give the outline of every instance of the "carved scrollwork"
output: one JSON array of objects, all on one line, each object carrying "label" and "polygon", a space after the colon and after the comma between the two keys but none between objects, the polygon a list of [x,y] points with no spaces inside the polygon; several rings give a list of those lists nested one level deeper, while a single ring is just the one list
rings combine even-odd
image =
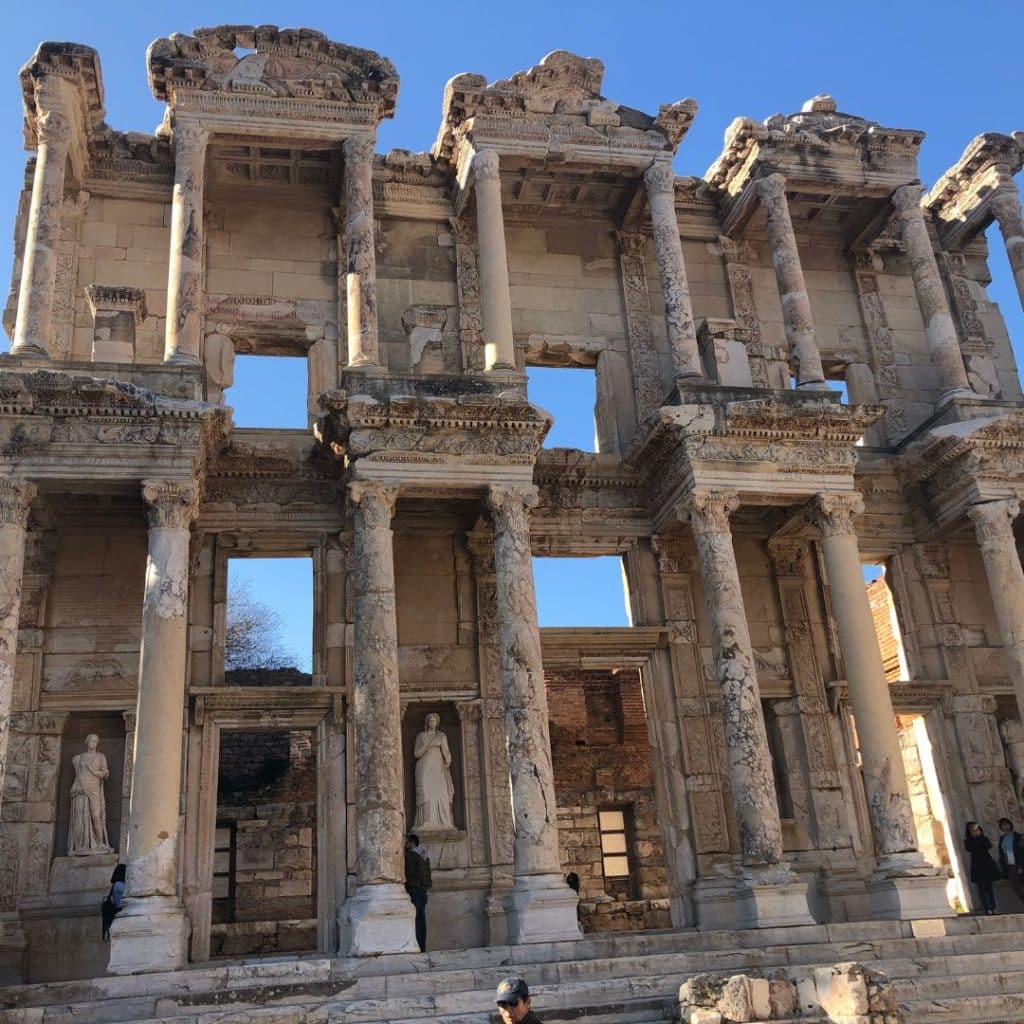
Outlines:
[{"label": "carved scrollwork", "polygon": [[514,535],[529,535],[529,511],[538,504],[538,490],[534,485],[512,486],[496,485],[489,487],[487,495],[487,505],[492,514],[496,531]]},{"label": "carved scrollwork", "polygon": [[473,172],[477,181],[498,181],[500,176],[500,159],[497,151],[490,149],[482,149],[475,152],[472,161]]},{"label": "carved scrollwork", "polygon": [[35,485],[26,481],[9,478],[0,478],[0,525],[11,525],[18,526],[24,529],[27,525],[31,504],[37,493]]},{"label": "carved scrollwork", "polygon": [[356,481],[348,485],[348,496],[353,509],[357,530],[390,529],[398,494],[398,488],[373,481]]},{"label": "carved scrollwork", "polygon": [[146,505],[150,528],[188,529],[191,523],[198,513],[199,497],[199,488],[195,481],[148,480],[143,482],[142,495]]},{"label": "carved scrollwork", "polygon": [[808,508],[808,518],[826,537],[855,534],[855,517],[864,512],[864,499],[859,493],[843,494],[825,492],[817,495]]},{"label": "carved scrollwork", "polygon": [[740,505],[740,500],[736,492],[706,489],[695,489],[691,494],[682,514],[690,522],[695,534],[730,533],[729,517]]}]

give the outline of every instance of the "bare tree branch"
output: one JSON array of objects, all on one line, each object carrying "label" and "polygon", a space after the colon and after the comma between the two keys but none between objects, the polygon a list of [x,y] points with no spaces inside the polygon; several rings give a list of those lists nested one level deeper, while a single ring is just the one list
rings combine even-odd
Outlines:
[{"label": "bare tree branch", "polygon": [[229,671],[241,669],[273,669],[296,666],[298,658],[283,640],[284,621],[279,612],[254,596],[252,580],[242,577],[231,581],[229,588],[225,640],[225,669]]}]

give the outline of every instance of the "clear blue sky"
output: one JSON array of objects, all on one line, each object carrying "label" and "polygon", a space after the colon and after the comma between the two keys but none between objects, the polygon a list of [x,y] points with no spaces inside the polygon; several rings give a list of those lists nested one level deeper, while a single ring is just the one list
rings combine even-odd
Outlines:
[{"label": "clear blue sky", "polygon": [[[537,63],[546,52],[561,48],[604,60],[605,96],[652,113],[659,105],[692,95],[700,111],[674,163],[678,174],[702,174],[720,151],[724,131],[736,115],[763,117],[797,110],[805,99],[819,92],[832,92],[841,109],[891,126],[919,128],[928,133],[921,151],[921,180],[930,184],[957,159],[968,141],[980,132],[1024,129],[1024,91],[1017,51],[1024,36],[1024,3],[981,0],[968,6],[948,0],[860,0],[856,4],[716,2],[519,2],[515,4],[449,4],[427,0],[369,4],[309,2],[175,3],[52,0],[45,4],[7,4],[0,53],[0,135],[9,145],[9,158],[0,164],[0,282],[9,281],[12,225],[24,166],[17,70],[42,39],[77,41],[97,47],[102,61],[109,124],[119,129],[152,130],[164,113],[146,85],[144,54],[149,41],[159,36],[222,23],[267,23],[315,27],[334,39],[375,50],[393,60],[401,77],[397,116],[380,128],[379,148],[429,149],[437,131],[444,83],[454,74],[470,70],[495,80]],[[547,559],[537,572],[543,624],[624,622],[617,564],[592,563],[586,580]],[[574,409],[538,381],[530,390],[537,404],[567,409],[550,442],[592,448],[592,392],[581,391]],[[1024,322],[1000,241],[992,245],[993,297],[1004,310],[1020,361]],[[254,402],[263,415],[283,389],[281,378]],[[293,628],[297,646],[308,646],[306,604]]]}]

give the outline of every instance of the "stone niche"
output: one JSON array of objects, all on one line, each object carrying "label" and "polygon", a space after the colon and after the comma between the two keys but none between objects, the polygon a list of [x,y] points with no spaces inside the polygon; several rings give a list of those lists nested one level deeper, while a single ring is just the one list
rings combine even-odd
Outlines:
[{"label": "stone niche", "polygon": [[441,852],[439,841],[449,844],[460,839],[465,833],[466,820],[459,719],[454,703],[448,701],[409,703],[403,718],[402,737],[405,765],[406,828],[412,830],[416,812],[415,783],[416,760],[412,754],[417,736],[423,729],[427,715],[436,714],[440,717],[439,730],[445,734],[452,757],[451,772],[454,787],[453,806],[453,816],[456,832],[434,833],[420,828],[420,837],[430,854],[433,868],[455,865],[442,865],[437,857]]}]

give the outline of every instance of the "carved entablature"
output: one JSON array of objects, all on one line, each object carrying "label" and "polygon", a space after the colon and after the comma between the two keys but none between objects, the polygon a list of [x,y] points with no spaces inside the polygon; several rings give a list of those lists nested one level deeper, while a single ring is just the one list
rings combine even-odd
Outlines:
[{"label": "carved entablature", "polygon": [[502,154],[542,159],[556,154],[561,161],[594,165],[645,168],[657,153],[674,152],[696,115],[696,102],[690,99],[662,106],[655,117],[618,104],[600,95],[605,67],[601,61],[556,50],[544,57],[539,65],[488,85],[485,78],[476,74],[458,74],[447,83],[442,106],[442,123],[432,152],[459,165],[466,161],[474,148],[490,147]]},{"label": "carved entablature", "polygon": [[625,459],[647,483],[653,500],[653,518],[656,529],[692,487],[736,490],[745,503],[790,505],[809,498],[821,490],[851,490],[858,454],[856,442],[883,412],[879,406],[846,406],[818,395],[813,400],[795,396],[794,392],[778,392],[766,399],[762,392],[752,392],[749,399],[731,401],[683,389],[681,405],[661,408],[642,428]]},{"label": "carved entablature", "polygon": [[373,181],[374,212],[381,217],[394,217],[406,219],[445,220],[451,215],[450,187],[448,161],[436,159],[427,153],[415,153],[405,150],[393,149],[375,166]]},{"label": "carved entablature", "polygon": [[88,137],[90,164],[86,186],[89,191],[102,194],[111,191],[119,196],[166,197],[173,183],[173,156],[168,138],[144,132],[121,132],[102,124]]},{"label": "carved entablature", "polygon": [[836,194],[859,201],[845,216],[858,227],[850,232],[852,241],[877,212],[861,208],[864,200],[885,201],[895,188],[918,179],[917,156],[924,135],[922,131],[888,128],[860,117],[839,112],[832,96],[822,95],[807,101],[801,111],[791,115],[775,114],[761,123],[745,117],[736,118],[726,131],[723,151],[705,174],[707,181],[722,191],[725,233],[730,234],[756,203],[753,182],[772,174],[783,174],[790,192],[806,191],[811,202],[816,193],[828,193],[832,204]]},{"label": "carved entablature", "polygon": [[[332,139],[360,133],[356,130],[337,132],[339,126],[372,132],[381,119],[394,115],[399,79],[392,63],[374,52],[331,41],[322,33],[305,28],[287,29],[265,26],[221,26],[195,30],[194,36],[176,34],[153,41],[146,55],[150,86],[155,97],[166,102],[176,113],[186,111],[196,114],[213,129],[222,119],[240,116],[257,120],[319,124],[323,137]],[[251,51],[238,56],[236,49]]]},{"label": "carved entablature", "polygon": [[118,477],[128,478],[166,468],[197,469],[223,446],[228,427],[227,411],[198,401],[167,398],[127,382],[74,375],[56,371],[40,370],[32,372],[0,372],[0,460],[36,479],[63,478],[86,457],[95,465],[113,467]]},{"label": "carved entablature", "polygon": [[962,524],[967,508],[975,504],[1024,495],[1024,410],[997,415],[981,416],[934,428],[923,438],[909,446],[900,459],[905,480],[918,486],[927,525],[935,531]]},{"label": "carved entablature", "polygon": [[392,473],[405,480],[421,478],[427,490],[477,490],[490,480],[489,471],[529,482],[534,462],[553,419],[549,414],[514,394],[472,394],[449,397],[398,395],[375,397],[336,390],[319,397],[324,414],[317,424],[317,435],[327,448],[353,465],[356,475],[390,480]]},{"label": "carved entablature", "polygon": [[933,212],[943,246],[951,251],[960,249],[989,224],[993,218],[992,197],[1004,186],[1015,188],[1011,178],[1024,167],[1024,132],[1016,132],[1012,136],[998,133],[984,133],[973,139],[957,162],[937,182],[924,200],[925,207]]},{"label": "carved entablature", "polygon": [[24,143],[26,149],[32,151],[38,149],[41,133],[46,130],[47,118],[58,118],[71,134],[70,160],[76,176],[83,179],[88,160],[89,140],[93,134],[104,127],[104,91],[98,53],[91,47],[80,44],[60,42],[42,42],[20,72],[24,117]]}]

